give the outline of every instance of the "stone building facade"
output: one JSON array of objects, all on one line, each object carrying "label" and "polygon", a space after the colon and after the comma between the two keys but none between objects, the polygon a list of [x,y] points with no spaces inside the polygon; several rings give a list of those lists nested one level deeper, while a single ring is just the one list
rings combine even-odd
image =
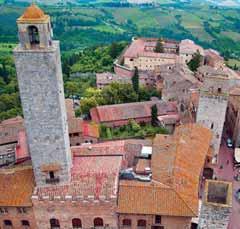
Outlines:
[{"label": "stone building facade", "polygon": [[203,85],[201,88],[199,103],[197,114],[197,122],[208,128],[212,130],[213,134],[213,138],[212,142],[213,148],[213,162],[216,162],[220,146],[222,135],[225,119],[228,100],[229,84],[229,80],[227,76],[221,75],[206,75],[204,81]]},{"label": "stone building facade", "polygon": [[28,138],[28,142],[33,163],[35,178],[37,185],[45,185],[52,182],[58,181],[61,183],[69,182],[70,178],[71,158],[67,123],[64,94],[59,45],[59,41],[53,41],[51,35],[50,17],[46,15],[35,5],[31,5],[17,21],[18,24],[20,44],[15,48],[14,53],[18,81],[25,120],[25,126]]},{"label": "stone building facade", "polygon": [[231,138],[235,147],[239,147],[240,145],[240,89],[239,87],[235,87],[237,88],[232,89],[229,94],[229,98],[227,110],[226,120],[225,127],[227,135]]}]

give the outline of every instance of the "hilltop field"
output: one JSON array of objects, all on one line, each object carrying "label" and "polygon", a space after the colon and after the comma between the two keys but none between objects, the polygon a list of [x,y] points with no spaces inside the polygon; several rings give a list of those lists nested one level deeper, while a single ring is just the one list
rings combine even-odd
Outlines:
[{"label": "hilltop field", "polygon": [[[62,51],[67,52],[77,51],[87,47],[94,46],[101,44],[108,44],[114,41],[130,41],[133,36],[156,37],[165,37],[178,40],[188,38],[193,40],[203,46],[218,49],[225,57],[240,58],[240,9],[234,8],[223,8],[206,4],[174,3],[176,4],[165,4],[155,7],[112,7],[88,5],[84,6],[74,6],[70,5],[64,6],[47,6],[43,7],[46,12],[52,16],[52,21],[54,30],[55,38],[60,39],[62,44]],[[23,4],[3,4],[0,8],[0,43],[17,43],[16,19],[23,12],[24,8]]]}]

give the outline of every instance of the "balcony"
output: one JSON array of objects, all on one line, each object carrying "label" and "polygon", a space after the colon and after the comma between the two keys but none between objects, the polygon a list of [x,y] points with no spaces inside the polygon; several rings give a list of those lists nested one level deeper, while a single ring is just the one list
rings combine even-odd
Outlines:
[{"label": "balcony", "polygon": [[47,178],[46,181],[47,184],[55,184],[59,183],[60,179],[61,178],[58,177],[54,178]]}]

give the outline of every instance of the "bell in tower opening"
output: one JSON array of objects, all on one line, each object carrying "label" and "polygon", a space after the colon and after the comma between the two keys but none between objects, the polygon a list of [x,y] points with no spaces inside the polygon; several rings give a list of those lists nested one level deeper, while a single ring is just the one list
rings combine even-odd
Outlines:
[{"label": "bell in tower opening", "polygon": [[21,46],[27,49],[46,48],[50,48],[52,44],[52,32],[50,20],[50,17],[43,12],[39,7],[34,4],[30,4],[32,5],[28,7],[24,13],[17,21],[19,33],[19,38]]}]

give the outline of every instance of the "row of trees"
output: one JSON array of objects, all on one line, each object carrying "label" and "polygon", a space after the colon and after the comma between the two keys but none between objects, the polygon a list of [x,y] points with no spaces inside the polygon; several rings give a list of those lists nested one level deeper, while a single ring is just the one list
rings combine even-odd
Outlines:
[{"label": "row of trees", "polygon": [[134,102],[143,101],[148,101],[153,96],[159,96],[159,94],[156,90],[152,89],[151,90],[144,87],[139,87],[138,91],[138,95],[131,84],[122,84],[115,82],[105,87],[102,90],[94,88],[87,88],[83,99],[81,99],[81,107],[77,112],[78,115],[82,114],[89,115],[90,109],[99,105],[102,105],[117,104]]}]

